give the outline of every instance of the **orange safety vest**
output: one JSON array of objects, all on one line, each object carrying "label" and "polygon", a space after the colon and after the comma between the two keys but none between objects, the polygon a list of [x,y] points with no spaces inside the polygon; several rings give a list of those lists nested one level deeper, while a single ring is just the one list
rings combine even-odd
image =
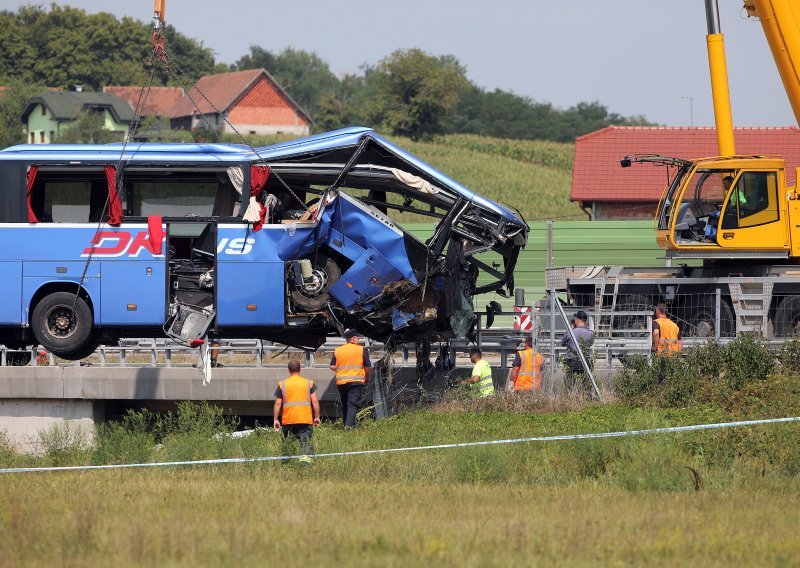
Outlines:
[{"label": "orange safety vest", "polygon": [[659,338],[656,351],[660,354],[675,354],[680,352],[682,347],[682,343],[679,338],[679,329],[677,325],[669,319],[665,318],[658,318],[654,321],[659,325]]},{"label": "orange safety vest", "polygon": [[310,396],[311,396],[311,389],[314,385],[313,381],[304,378],[298,375],[294,375],[279,383],[279,387],[281,391],[283,401],[281,415],[281,425],[309,424],[313,424],[313,415]]},{"label": "orange safety vest", "polygon": [[355,382],[365,383],[366,373],[364,363],[364,347],[360,345],[351,343],[347,343],[335,349],[336,375],[336,386]]},{"label": "orange safety vest", "polygon": [[525,391],[530,390],[538,391],[540,387],[541,375],[541,367],[545,358],[540,354],[534,351],[531,347],[522,351],[517,351],[521,364],[514,385],[515,390]]}]

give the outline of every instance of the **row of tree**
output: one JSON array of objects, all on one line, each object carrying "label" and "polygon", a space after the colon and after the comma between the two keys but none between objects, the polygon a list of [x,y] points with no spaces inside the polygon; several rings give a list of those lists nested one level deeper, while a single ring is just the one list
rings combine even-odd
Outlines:
[{"label": "row of tree", "polygon": [[[165,32],[172,69],[160,65],[152,81],[157,85],[177,85],[176,71],[181,70],[188,81],[209,73],[265,67],[284,88],[314,119],[316,129],[321,131],[356,124],[372,126],[386,132],[418,138],[443,133],[470,133],[508,138],[572,141],[577,136],[611,124],[636,125],[647,124],[643,116],[626,117],[611,112],[599,102],[581,103],[565,110],[502,90],[486,91],[468,80],[465,69],[454,56],[432,56],[418,49],[398,50],[374,64],[363,64],[361,73],[337,77],[318,54],[289,48],[277,53],[252,45],[249,53],[230,66],[215,62],[211,49],[167,26]],[[0,54],[0,82],[8,87],[0,103],[0,146],[20,141],[18,118],[25,100],[43,86],[65,88],[77,84],[96,91],[107,85],[143,85],[148,79],[146,70],[151,54],[151,26],[128,17],[119,19],[107,13],[89,14],[82,10],[54,4],[48,9],[32,5],[0,13]]]}]

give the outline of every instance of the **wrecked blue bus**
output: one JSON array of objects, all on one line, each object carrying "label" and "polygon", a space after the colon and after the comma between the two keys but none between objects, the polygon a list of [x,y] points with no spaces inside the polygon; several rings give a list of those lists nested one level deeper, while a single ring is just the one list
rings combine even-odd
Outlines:
[{"label": "wrecked blue bus", "polygon": [[[512,293],[514,267],[530,230],[518,212],[478,195],[367,128],[349,128],[261,148],[218,144],[19,145],[0,151],[0,265],[1,269],[0,342],[11,348],[37,343],[63,359],[81,359],[102,343],[111,343],[122,337],[172,337],[187,344],[206,336],[261,338],[293,346],[315,348],[349,326],[378,341],[443,340],[468,336],[475,323],[473,297],[484,292]],[[393,221],[389,212],[424,216],[437,224],[433,236],[423,243]],[[503,261],[490,264],[480,260],[480,253],[497,252]]]}]

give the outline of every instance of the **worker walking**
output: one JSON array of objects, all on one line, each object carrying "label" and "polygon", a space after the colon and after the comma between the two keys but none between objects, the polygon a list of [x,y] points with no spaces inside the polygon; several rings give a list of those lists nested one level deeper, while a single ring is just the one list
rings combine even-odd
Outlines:
[{"label": "worker walking", "polygon": [[659,355],[672,355],[679,354],[682,349],[681,333],[679,327],[672,321],[668,318],[666,305],[662,303],[655,308],[654,319],[652,323],[652,342],[653,350]]},{"label": "worker walking", "polygon": [[534,350],[532,344],[532,339],[529,335],[525,340],[524,349],[517,352],[512,365],[511,376],[511,390],[516,391],[539,391],[541,379],[541,369],[544,359],[542,355]]},{"label": "worker walking", "polygon": [[[594,335],[587,325],[588,315],[585,311],[581,310],[575,313],[575,326],[571,334],[566,332],[560,344],[565,347],[566,371],[566,387],[571,390],[577,387],[591,391],[587,381],[588,376],[577,350],[581,350],[587,363],[591,365],[591,348],[593,343]],[[571,339],[574,335],[577,344]]]},{"label": "worker walking", "polygon": [[371,363],[369,357],[369,353],[367,348],[359,344],[360,336],[355,330],[347,330],[345,334],[346,343],[336,349],[330,363],[330,367],[335,373],[336,384],[342,405],[343,421],[346,429],[351,430],[356,427],[356,416],[361,408],[361,403],[364,387],[369,381]]},{"label": "worker walking", "polygon": [[483,359],[481,350],[477,348],[473,348],[470,353],[470,357],[471,361],[474,365],[471,377],[465,381],[469,384],[472,398],[480,398],[493,396],[495,391],[492,379],[492,372],[489,363]]},{"label": "worker walking", "polygon": [[292,359],[288,364],[288,368],[290,375],[287,379],[280,381],[275,394],[275,401],[273,410],[275,431],[282,429],[284,440],[295,439],[300,441],[301,464],[309,464],[314,451],[312,438],[313,434],[312,426],[320,425],[320,408],[314,382],[299,375],[301,367],[300,362]]}]

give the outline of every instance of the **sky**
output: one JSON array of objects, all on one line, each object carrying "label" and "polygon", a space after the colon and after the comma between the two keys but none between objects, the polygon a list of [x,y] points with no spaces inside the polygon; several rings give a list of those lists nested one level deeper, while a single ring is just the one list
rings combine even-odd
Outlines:
[{"label": "sky", "polygon": [[[399,48],[417,47],[435,55],[452,54],[466,67],[468,78],[485,89],[502,89],[565,109],[581,101],[598,101],[622,115],[644,115],[648,120],[670,126],[714,126],[705,39],[706,23],[703,0],[407,0],[389,2],[385,0],[243,0],[212,2],[208,0],[166,0],[166,20],[183,34],[196,39],[214,51],[217,62],[233,63],[254,45],[276,52],[288,47],[318,52],[336,74],[357,73],[363,63],[374,63]],[[721,27],[725,36],[734,125],[739,126],[788,126],[796,123],[759,23],[746,17],[740,0],[719,0]],[[79,7],[91,13],[103,11],[150,21],[153,0],[72,0],[58,3]],[[0,9],[11,10],[36,1],[0,0]]]}]

